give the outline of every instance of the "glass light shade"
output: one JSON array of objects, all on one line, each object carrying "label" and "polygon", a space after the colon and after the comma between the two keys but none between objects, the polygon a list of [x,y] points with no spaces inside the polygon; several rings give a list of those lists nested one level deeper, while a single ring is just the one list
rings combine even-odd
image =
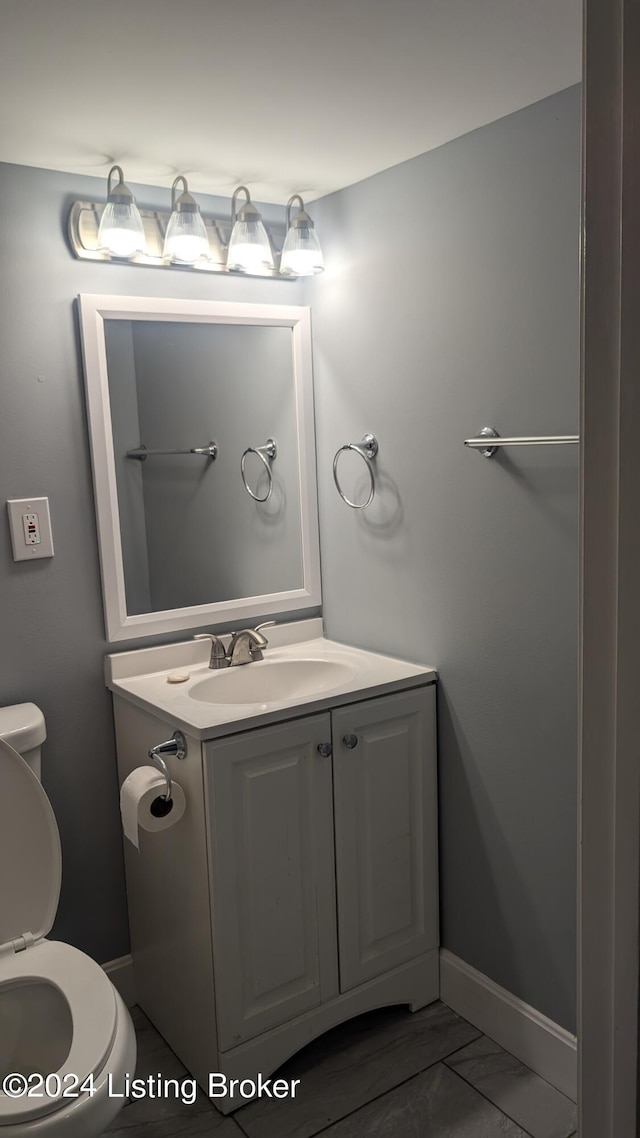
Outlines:
[{"label": "glass light shade", "polygon": [[119,257],[126,258],[145,251],[145,237],[142,219],[134,200],[124,202],[108,201],[103,211],[98,232],[98,249]]},{"label": "glass light shade", "polygon": [[242,270],[255,273],[260,273],[275,268],[269,239],[263,224],[259,217],[245,220],[240,216],[234,225],[229,244],[227,260],[227,268]]},{"label": "glass light shade", "polygon": [[321,273],[324,269],[324,263],[320,244],[315,229],[311,226],[305,225],[297,226],[293,223],[287,232],[282,252],[279,272],[297,276],[303,276]]},{"label": "glass light shade", "polygon": [[203,257],[210,258],[210,248],[205,223],[199,211],[182,211],[174,209],[167,228],[163,251],[163,257],[175,261],[187,264],[191,264]]}]

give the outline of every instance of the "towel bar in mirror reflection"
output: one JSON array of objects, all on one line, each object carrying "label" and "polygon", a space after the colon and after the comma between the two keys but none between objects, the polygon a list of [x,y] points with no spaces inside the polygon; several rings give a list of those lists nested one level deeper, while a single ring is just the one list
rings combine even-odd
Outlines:
[{"label": "towel bar in mirror reflection", "polygon": [[127,451],[125,457],[144,461],[150,456],[158,455],[165,456],[191,454],[207,457],[212,460],[216,459],[218,451],[217,444],[212,440],[207,446],[182,449],[175,448],[171,449],[150,449],[142,445],[139,448]]}]

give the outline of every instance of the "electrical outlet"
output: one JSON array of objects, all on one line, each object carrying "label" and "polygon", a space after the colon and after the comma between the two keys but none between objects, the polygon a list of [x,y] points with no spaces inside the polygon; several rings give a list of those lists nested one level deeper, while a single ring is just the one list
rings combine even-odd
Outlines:
[{"label": "electrical outlet", "polygon": [[48,497],[8,500],[7,504],[13,550],[13,557],[15,561],[49,557],[54,556]]},{"label": "electrical outlet", "polygon": [[31,512],[22,514],[25,545],[35,545],[41,543],[40,533],[39,518],[37,513]]}]

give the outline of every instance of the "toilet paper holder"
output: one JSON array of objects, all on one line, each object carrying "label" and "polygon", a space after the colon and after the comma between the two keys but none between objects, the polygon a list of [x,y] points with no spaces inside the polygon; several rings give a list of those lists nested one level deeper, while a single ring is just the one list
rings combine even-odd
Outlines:
[{"label": "toilet paper holder", "polygon": [[149,758],[165,777],[166,783],[166,791],[160,798],[163,808],[163,813],[167,813],[172,807],[172,782],[168,768],[162,755],[172,755],[181,760],[187,757],[187,743],[184,734],[177,729],[171,738],[151,748],[148,752]]}]

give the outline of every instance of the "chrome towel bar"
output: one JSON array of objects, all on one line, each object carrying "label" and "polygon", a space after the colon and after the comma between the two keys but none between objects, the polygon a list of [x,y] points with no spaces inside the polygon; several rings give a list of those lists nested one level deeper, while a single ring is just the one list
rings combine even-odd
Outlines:
[{"label": "chrome towel bar", "polygon": [[500,437],[494,427],[484,427],[475,437],[464,440],[464,445],[471,448],[480,450],[484,457],[491,458],[498,447],[505,446],[561,445],[574,445],[580,443],[579,435],[546,436],[510,437]]},{"label": "chrome towel bar", "polygon": [[131,450],[126,452],[126,457],[136,459],[140,461],[145,461],[148,456],[159,455],[180,455],[193,454],[203,456],[213,460],[217,457],[218,449],[217,444],[212,440],[207,446],[184,449],[148,449],[143,445],[139,448]]}]

